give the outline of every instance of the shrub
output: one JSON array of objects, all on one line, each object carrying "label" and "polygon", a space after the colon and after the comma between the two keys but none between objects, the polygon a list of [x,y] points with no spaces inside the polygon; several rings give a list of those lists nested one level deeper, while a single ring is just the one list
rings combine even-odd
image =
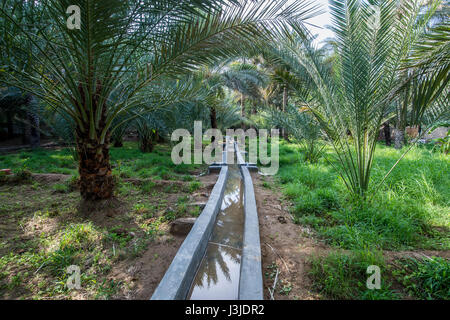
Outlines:
[{"label": "shrub", "polygon": [[443,258],[437,257],[433,257],[429,259],[419,260],[411,258],[401,260],[402,270],[398,270],[394,273],[410,294],[422,299],[432,300],[430,299],[450,300],[450,262]]},{"label": "shrub", "polygon": [[30,180],[32,175],[31,171],[29,171],[26,167],[22,167],[15,170],[15,175],[18,181],[28,181]]},{"label": "shrub", "polygon": [[399,296],[390,289],[390,284],[386,283],[381,275],[381,289],[375,289],[371,290],[366,287],[366,282],[369,275],[367,273],[367,266],[374,265],[380,267],[381,272],[385,271],[385,263],[381,252],[375,251],[362,250],[352,252],[348,254],[339,252],[330,254],[324,257],[316,257],[311,260],[312,268],[310,273],[314,281],[314,287],[328,298],[337,299],[395,299]]}]

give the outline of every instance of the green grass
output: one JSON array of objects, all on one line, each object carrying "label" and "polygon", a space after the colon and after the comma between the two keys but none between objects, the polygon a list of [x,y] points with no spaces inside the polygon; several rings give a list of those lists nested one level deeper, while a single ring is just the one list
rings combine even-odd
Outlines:
[{"label": "green grass", "polygon": [[[202,165],[188,165],[184,164],[176,165],[171,161],[171,150],[169,145],[157,145],[152,153],[142,153],[138,148],[136,142],[125,142],[123,147],[110,149],[110,158],[113,169],[113,173],[123,178],[150,178],[170,180],[182,180],[191,173],[197,171],[202,168]],[[43,149],[32,151],[22,152],[14,154],[0,155],[0,168],[9,168],[18,173],[28,170],[34,173],[53,173],[77,175],[77,163],[74,159],[70,148],[63,148],[56,150],[47,150]]]},{"label": "green grass", "polygon": [[[348,253],[336,252],[324,257],[319,257],[313,258],[311,262],[312,266],[310,273],[314,281],[314,288],[321,293],[324,298],[333,299],[342,299],[389,300],[398,299],[399,295],[391,289],[391,284],[385,280],[386,269],[386,265],[381,252],[375,251],[359,250]],[[371,275],[366,273],[369,265],[377,265],[380,269],[380,276],[381,280],[380,289],[368,289],[366,284],[367,278]]]},{"label": "green grass", "polygon": [[394,273],[399,281],[404,285],[409,294],[420,299],[425,299],[430,300],[434,299],[443,300],[450,300],[450,262],[445,259],[437,257],[433,257],[428,259],[419,260],[411,258],[401,260],[401,269],[396,271]]},{"label": "green grass", "polygon": [[[277,183],[282,186],[284,196],[293,203],[293,215],[296,222],[308,225],[315,229],[318,235],[331,245],[346,249],[357,249],[371,248],[396,250],[418,248],[445,250],[450,248],[450,161],[448,156],[419,147],[413,148],[399,164],[370,203],[360,203],[351,198],[338,174],[324,157],[316,164],[309,164],[298,160],[301,152],[297,145],[282,143],[280,149],[281,166],[277,176]],[[372,189],[400,156],[402,151],[380,145],[377,148],[372,176]],[[327,149],[328,158],[333,154],[332,149]]]},{"label": "green grass", "polygon": [[25,168],[34,173],[50,173],[71,174],[75,174],[77,171],[77,165],[73,158],[71,151],[67,148],[57,150],[40,150],[16,153],[17,154],[0,155],[0,168],[9,168],[15,170],[21,168]]}]

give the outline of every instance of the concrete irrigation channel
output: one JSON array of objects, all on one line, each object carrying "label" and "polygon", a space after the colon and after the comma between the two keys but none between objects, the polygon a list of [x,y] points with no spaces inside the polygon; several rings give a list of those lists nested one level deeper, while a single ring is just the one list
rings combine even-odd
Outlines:
[{"label": "concrete irrigation channel", "polygon": [[[153,300],[263,300],[263,280],[262,275],[258,217],[252,180],[249,170],[257,170],[256,166],[246,163],[235,141],[227,137],[221,164],[211,166],[210,169],[220,169],[218,179],[202,212],[184,241],[151,298]],[[234,153],[237,159],[237,164],[233,164]]]}]

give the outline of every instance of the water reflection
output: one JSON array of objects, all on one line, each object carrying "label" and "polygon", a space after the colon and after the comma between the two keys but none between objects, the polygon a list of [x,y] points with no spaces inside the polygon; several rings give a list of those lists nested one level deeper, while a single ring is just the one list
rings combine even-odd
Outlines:
[{"label": "water reflection", "polygon": [[190,292],[187,298],[192,300],[201,299],[212,299],[216,300],[227,299],[238,299],[238,290],[243,237],[244,216],[243,209],[243,185],[238,167],[230,166],[230,174],[227,183],[221,209],[217,217],[216,223],[204,257],[199,267]]}]

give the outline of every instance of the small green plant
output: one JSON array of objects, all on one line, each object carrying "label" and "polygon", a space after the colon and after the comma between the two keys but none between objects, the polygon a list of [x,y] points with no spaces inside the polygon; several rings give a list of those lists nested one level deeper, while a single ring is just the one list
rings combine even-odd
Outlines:
[{"label": "small green plant", "polygon": [[63,184],[57,183],[52,186],[52,189],[57,193],[68,193],[70,190],[67,184]]},{"label": "small green plant", "polygon": [[121,248],[122,248],[126,247],[129,242],[132,238],[132,237],[129,233],[119,226],[113,226],[109,231],[106,238],[113,242],[118,243]]},{"label": "small green plant", "polygon": [[201,182],[197,181],[193,181],[189,183],[188,190],[189,192],[193,192],[197,190],[202,186]]},{"label": "small green plant", "polygon": [[146,204],[140,203],[138,203],[133,206],[133,211],[138,214],[146,214],[149,210],[148,206]]},{"label": "small green plant", "polygon": [[31,180],[32,174],[25,165],[24,166],[17,169],[14,172],[17,179],[17,180],[22,181],[27,181]]},{"label": "small green plant", "polygon": [[63,229],[61,237],[59,244],[60,249],[68,248],[72,248],[88,250],[94,247],[99,240],[101,240],[101,233],[95,229],[92,223],[85,223],[75,224],[69,225],[64,231]]},{"label": "small green plant", "polygon": [[273,263],[266,267],[268,271],[265,272],[265,274],[266,278],[273,279],[275,278],[277,271],[278,267],[276,263],[274,261]]},{"label": "small green plant", "polygon": [[[384,281],[385,263],[381,252],[364,250],[353,251],[348,254],[339,252],[332,253],[325,257],[316,257],[311,260],[312,267],[310,273],[314,282],[314,287],[328,298],[337,299],[395,299],[396,295],[390,288],[390,285]],[[367,276],[367,267],[370,265],[376,265],[380,267],[381,271],[381,289],[369,290],[366,286]],[[378,292],[368,292],[376,290]]]},{"label": "small green plant", "polygon": [[292,290],[292,284],[290,282],[286,281],[282,281],[282,285],[283,285],[279,291],[280,294],[288,296]]},{"label": "small green plant", "polygon": [[146,193],[150,193],[154,188],[156,185],[156,183],[152,181],[149,181],[147,182],[140,186],[142,187],[141,188],[142,192]]},{"label": "small green plant", "polygon": [[262,185],[263,187],[267,189],[271,189],[271,186],[269,182],[265,181],[264,181]]},{"label": "small green plant", "polygon": [[166,221],[171,221],[175,220],[178,216],[178,212],[177,211],[169,210],[164,214],[164,217]]},{"label": "small green plant", "polygon": [[450,300],[450,262],[446,259],[438,257],[433,257],[422,260],[418,260],[413,258],[409,258],[401,260],[402,269],[392,272],[405,287],[407,289],[408,293],[422,299],[433,300],[431,299]]},{"label": "small green plant", "polygon": [[190,212],[191,216],[196,217],[198,217],[200,215],[201,211],[200,207],[198,206],[194,206],[196,207],[192,208]]},{"label": "small green plant", "polygon": [[66,272],[66,268],[71,265],[75,264],[76,249],[72,247],[65,247],[65,248],[57,250],[50,254],[47,261],[44,264],[48,266],[48,267],[55,276],[61,276]]},{"label": "small green plant", "polygon": [[98,288],[97,293],[95,296],[96,299],[110,299],[115,295],[117,294],[122,284],[122,281],[118,281],[113,279],[108,279],[110,280],[104,279]]},{"label": "small green plant", "polygon": [[450,131],[449,129],[446,136],[442,138],[435,139],[436,145],[440,151],[442,153],[446,155],[450,152]]}]

